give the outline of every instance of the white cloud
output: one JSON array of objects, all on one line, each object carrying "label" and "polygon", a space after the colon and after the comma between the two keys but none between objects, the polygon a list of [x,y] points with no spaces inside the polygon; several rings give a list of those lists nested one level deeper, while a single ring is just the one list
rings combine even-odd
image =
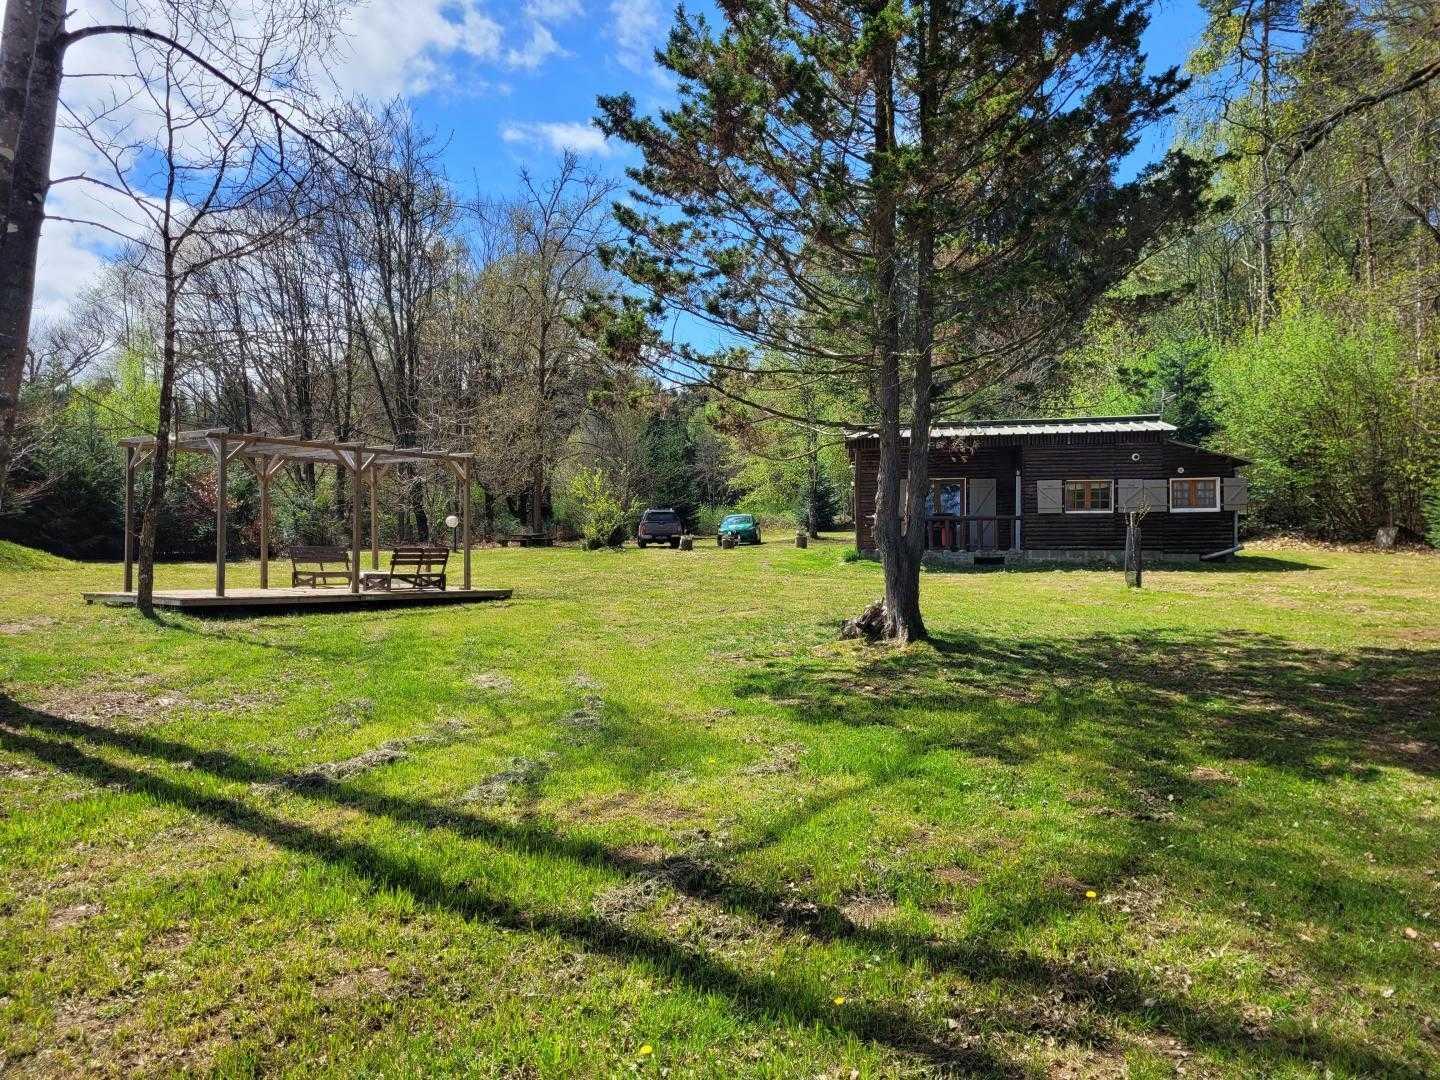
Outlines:
[{"label": "white cloud", "polygon": [[579,0],[528,0],[524,5],[525,13],[532,19],[543,22],[557,22],[564,21],[579,15],[583,9]]},{"label": "white cloud", "polygon": [[608,156],[613,150],[605,135],[590,122],[509,122],[501,128],[501,137],[504,142],[514,145],[527,145],[544,147],[554,152],[572,151],[579,154],[587,153]]},{"label": "white cloud", "polygon": [[[325,75],[338,96],[362,95],[372,100],[462,88],[472,93],[477,86],[501,95],[507,90],[474,69],[485,66],[533,71],[555,56],[566,55],[550,28],[581,13],[581,0],[371,0],[356,4],[346,16],[344,41]],[[120,242],[114,234],[96,226],[49,221],[44,228],[37,269],[36,315],[57,317],[72,298],[85,288]],[[134,234],[123,196],[108,196],[93,184],[71,183],[55,186],[46,201],[49,215],[83,219]],[[69,50],[68,73],[133,71],[130,43],[117,35],[93,37]],[[78,133],[61,130],[56,136],[54,176],[86,172],[99,179],[112,179],[110,168]],[[67,78],[62,94],[63,103],[81,113],[114,105],[115,80],[104,78]],[[121,0],[76,0],[69,26],[126,21]],[[158,121],[143,112],[143,99],[111,115],[109,125],[142,143]],[[570,140],[586,152],[607,152],[602,135],[581,125],[571,125],[580,131]],[[243,22],[254,9],[255,0],[228,0],[228,11]],[[503,5],[515,14],[505,28],[490,12]],[[204,131],[197,127],[192,137],[204,141]]]},{"label": "white cloud", "polygon": [[331,74],[343,94],[359,93],[371,98],[387,98],[400,93],[421,94],[450,83],[455,64],[467,62],[492,62],[501,58],[503,32],[499,23],[475,0],[381,0],[353,8],[345,24],[348,37],[343,46],[341,60]]},{"label": "white cloud", "polygon": [[569,55],[559,45],[551,32],[544,24],[536,22],[532,26],[530,39],[521,49],[511,48],[506,55],[506,61],[509,66],[526,70],[536,70],[550,57],[558,55]]},{"label": "white cloud", "polygon": [[611,0],[609,8],[612,19],[609,35],[617,45],[617,61],[630,71],[663,80],[663,75],[654,63],[653,54],[662,32],[661,12],[658,0]]}]

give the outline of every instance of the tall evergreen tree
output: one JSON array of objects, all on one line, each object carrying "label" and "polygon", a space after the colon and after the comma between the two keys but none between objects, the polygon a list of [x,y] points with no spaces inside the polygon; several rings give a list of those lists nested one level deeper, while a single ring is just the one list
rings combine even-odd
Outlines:
[{"label": "tall evergreen tree", "polygon": [[[885,571],[885,636],[902,643],[927,635],[918,600],[931,417],[960,412],[976,392],[1053,353],[1077,332],[1093,302],[1130,269],[1163,228],[1185,224],[1199,212],[1206,169],[1178,153],[1126,183],[1117,179],[1118,164],[1135,149],[1139,132],[1168,113],[1184,84],[1174,71],[1147,78],[1138,44],[1147,19],[1144,0],[1041,0],[997,5],[969,0],[722,0],[723,27],[681,11],[660,61],[678,79],[679,105],[650,117],[627,95],[600,99],[601,129],[640,148],[645,164],[634,169],[635,201],[616,210],[629,238],[613,255],[614,264],[647,293],[651,313],[681,313],[719,327],[724,347],[706,351],[680,345],[662,351],[669,370],[745,398],[733,375],[764,379],[754,359],[761,350],[800,358],[850,385],[854,422],[874,425],[881,447],[875,529]],[[795,375],[772,363],[768,376]]]}]

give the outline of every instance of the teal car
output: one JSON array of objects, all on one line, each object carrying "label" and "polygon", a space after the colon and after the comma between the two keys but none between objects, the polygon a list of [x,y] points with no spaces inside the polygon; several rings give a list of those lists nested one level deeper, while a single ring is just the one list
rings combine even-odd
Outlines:
[{"label": "teal car", "polygon": [[761,543],[761,536],[758,521],[752,514],[732,514],[723,519],[717,531],[717,544],[721,544],[727,535],[734,537],[737,543]]}]

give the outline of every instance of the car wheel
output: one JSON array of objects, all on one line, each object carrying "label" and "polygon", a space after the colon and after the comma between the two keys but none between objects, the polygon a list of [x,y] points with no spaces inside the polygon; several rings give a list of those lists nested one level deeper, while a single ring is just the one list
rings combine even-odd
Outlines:
[{"label": "car wheel", "polygon": [[673,538],[669,541],[669,545],[672,550],[678,550],[680,543],[680,539],[677,537]]}]

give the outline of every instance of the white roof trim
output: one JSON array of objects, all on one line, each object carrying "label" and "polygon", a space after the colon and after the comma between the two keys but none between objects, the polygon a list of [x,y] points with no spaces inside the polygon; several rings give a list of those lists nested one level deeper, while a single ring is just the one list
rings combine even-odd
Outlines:
[{"label": "white roof trim", "polygon": [[[1100,433],[1174,433],[1178,428],[1152,415],[1141,415],[1128,417],[1091,417],[1024,419],[991,421],[974,421],[966,423],[933,426],[930,430],[930,438],[962,438],[1031,436]],[[847,437],[852,440],[875,437],[875,432],[858,430]]]}]

